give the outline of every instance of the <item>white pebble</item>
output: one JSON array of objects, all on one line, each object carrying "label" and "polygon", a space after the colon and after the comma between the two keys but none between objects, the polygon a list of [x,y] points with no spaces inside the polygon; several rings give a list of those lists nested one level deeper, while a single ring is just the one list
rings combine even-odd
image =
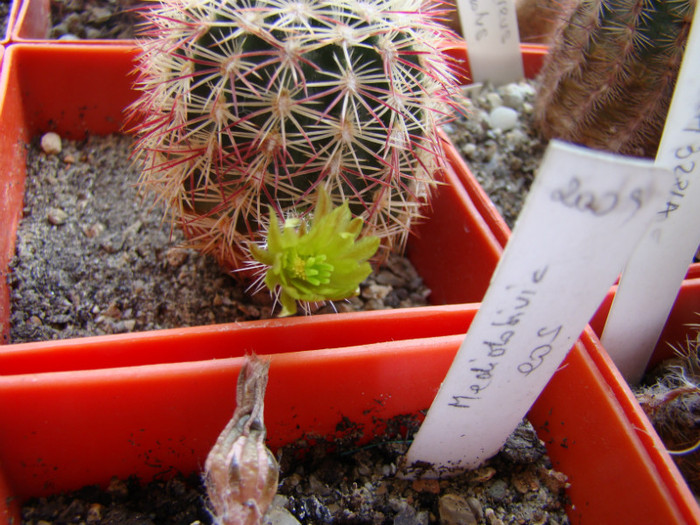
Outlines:
[{"label": "white pebble", "polygon": [[42,136],[41,141],[41,147],[44,152],[49,155],[53,154],[57,154],[61,152],[62,146],[61,137],[57,133],[53,132],[48,132]]},{"label": "white pebble", "polygon": [[505,131],[511,130],[517,126],[518,122],[518,112],[511,108],[504,106],[500,106],[492,110],[489,116],[490,125],[494,129],[499,129]]},{"label": "white pebble", "polygon": [[487,103],[490,108],[494,109],[503,105],[502,97],[497,93],[491,92],[486,94],[486,99]]},{"label": "white pebble", "polygon": [[522,108],[525,98],[520,86],[516,84],[509,84],[500,88],[499,92],[502,98],[504,105],[519,111]]}]

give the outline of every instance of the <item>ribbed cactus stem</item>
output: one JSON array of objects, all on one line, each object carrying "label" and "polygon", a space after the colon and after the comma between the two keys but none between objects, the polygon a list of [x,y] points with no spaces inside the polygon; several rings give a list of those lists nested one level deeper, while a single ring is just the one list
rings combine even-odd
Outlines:
[{"label": "ribbed cactus stem", "polygon": [[559,138],[594,148],[624,154],[654,157],[658,145],[685,47],[695,6],[695,0],[581,0],[565,14],[566,22],[559,27],[540,77],[540,88],[535,110],[537,123],[547,137]]},{"label": "ribbed cactus stem", "polygon": [[141,97],[133,109],[144,117],[136,153],[143,166],[142,183],[168,204],[197,247],[216,256],[227,267],[240,267],[252,242],[263,242],[271,208],[282,224],[288,218],[310,213],[322,188],[335,207],[347,202],[353,215],[365,223],[362,235],[377,235],[389,247],[402,244],[434,182],[435,173],[442,167],[442,151],[437,129],[456,84],[439,45],[454,37],[440,22],[444,8],[431,0],[165,0],[147,15],[151,28],[139,61]]}]

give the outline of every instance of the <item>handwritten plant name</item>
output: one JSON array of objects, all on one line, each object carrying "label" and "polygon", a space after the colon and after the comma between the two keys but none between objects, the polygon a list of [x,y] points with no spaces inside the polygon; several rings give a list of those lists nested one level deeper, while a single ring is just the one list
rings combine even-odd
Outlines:
[{"label": "handwritten plant name", "polygon": [[693,157],[700,152],[700,143],[696,144],[688,144],[676,149],[674,153],[674,157],[677,162],[673,168],[674,182],[663,209],[658,212],[662,220],[667,219],[671,213],[679,209],[691,183],[691,176],[698,166],[698,159]]},{"label": "handwritten plant name", "polygon": [[[680,208],[683,200],[691,183],[692,176],[697,168],[699,159],[695,158],[696,154],[700,153],[700,143],[696,140],[676,148],[673,155],[674,159],[673,169],[674,183],[669,193],[663,209],[658,212],[661,221],[667,219],[669,215]],[[684,136],[691,134],[696,134],[700,135],[700,105],[699,103],[690,122],[683,128]]]},{"label": "handwritten plant name", "polygon": [[[476,41],[481,41],[489,36],[489,31],[497,31],[501,44],[508,42],[513,38],[514,34],[511,22],[515,18],[512,14],[513,4],[511,0],[469,0],[469,5],[473,15],[472,19],[476,30],[475,35]],[[495,11],[496,22],[493,21]]]},{"label": "handwritten plant name", "polygon": [[[464,392],[453,396],[449,406],[460,408],[469,408],[481,399],[485,391],[491,386],[498,368],[511,350],[511,340],[522,327],[521,322],[527,314],[547,273],[548,267],[544,266],[531,273],[529,281],[525,286],[508,285],[504,290],[512,296],[512,302],[507,309],[499,309],[490,324],[493,329],[494,336],[481,341],[482,355],[478,358],[469,359],[469,363],[479,363],[469,368],[467,375],[470,379]],[[527,376],[543,364],[547,356],[553,349],[553,344],[561,333],[563,326],[554,324],[550,326],[537,326],[534,330],[535,336],[527,340],[533,341],[532,346],[525,351],[522,357],[518,356],[516,370],[523,376]]]}]

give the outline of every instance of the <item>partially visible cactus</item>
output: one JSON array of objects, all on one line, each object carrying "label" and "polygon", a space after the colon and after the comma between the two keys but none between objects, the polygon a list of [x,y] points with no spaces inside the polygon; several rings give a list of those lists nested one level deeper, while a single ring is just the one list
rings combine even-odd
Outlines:
[{"label": "partially visible cactus", "polygon": [[571,5],[576,3],[576,0],[515,0],[515,4],[519,35],[521,42],[548,44],[557,27],[561,22],[562,13],[566,11]]},{"label": "partially visible cactus", "polygon": [[265,246],[264,233],[275,222],[267,213],[271,209],[280,221],[311,214],[320,188],[329,195],[334,207],[347,202],[352,215],[365,223],[361,236],[378,236],[386,249],[402,245],[444,162],[437,127],[444,117],[456,84],[440,45],[455,36],[439,22],[445,6],[432,0],[162,0],[161,6],[145,14],[151,26],[138,63],[140,97],[133,109],[142,119],[135,153],[143,168],[141,183],[168,204],[196,248],[212,254],[227,268],[241,268],[250,257],[251,242]]},{"label": "partially visible cactus", "polygon": [[674,348],[675,356],[660,363],[646,374],[643,384],[635,389],[637,399],[662,439],[691,489],[696,494],[700,493],[700,325],[690,324],[692,332],[686,336],[686,342]]},{"label": "partially visible cactus", "polygon": [[567,22],[559,27],[542,70],[535,112],[536,123],[547,138],[558,138],[594,148],[622,154],[650,157],[655,156],[687,40],[696,0],[581,0],[566,13]]}]

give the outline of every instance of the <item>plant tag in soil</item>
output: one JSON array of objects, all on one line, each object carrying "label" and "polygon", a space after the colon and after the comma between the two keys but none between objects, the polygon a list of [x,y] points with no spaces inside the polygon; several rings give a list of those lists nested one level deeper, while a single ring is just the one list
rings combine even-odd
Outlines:
[{"label": "plant tag in soil", "polygon": [[504,84],[521,80],[524,76],[518,28],[514,0],[458,0],[457,4],[462,30],[467,46],[467,50],[473,83],[489,81],[498,86]]},{"label": "plant tag in soil", "polygon": [[651,226],[625,268],[601,338],[604,346],[627,381],[634,384],[640,381],[659,338],[679,290],[681,284],[700,242],[700,68],[700,9],[696,9],[681,68],[656,159],[656,163],[673,171],[673,180]]},{"label": "plant tag in soil", "polygon": [[446,469],[474,468],[496,453],[530,408],[581,333],[613,283],[665,197],[672,173],[654,166],[653,162],[602,153],[552,140],[480,308],[407,455],[407,465],[426,462],[435,468],[426,475],[438,475]]}]

